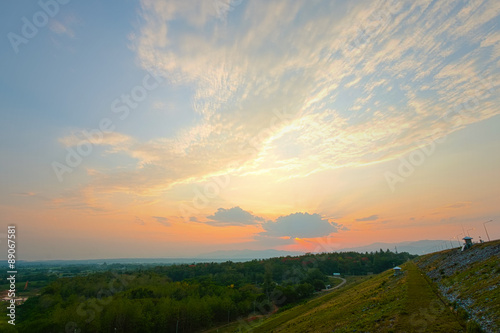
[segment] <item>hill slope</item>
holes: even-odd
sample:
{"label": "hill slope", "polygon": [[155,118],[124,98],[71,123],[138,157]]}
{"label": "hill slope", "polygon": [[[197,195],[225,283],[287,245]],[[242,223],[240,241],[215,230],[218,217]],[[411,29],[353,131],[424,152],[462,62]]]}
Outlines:
{"label": "hill slope", "polygon": [[403,265],[404,273],[399,276],[394,276],[391,270],[381,274],[365,278],[362,282],[353,284],[332,293],[318,300],[314,300],[273,316],[264,321],[258,326],[254,328],[254,332],[423,332],[427,331],[438,332],[465,332],[465,323],[460,321],[443,303],[425,277],[420,272],[413,262],[409,262]]}
{"label": "hill slope", "polygon": [[408,262],[402,265],[403,274],[394,277],[392,270],[373,276],[364,277],[329,294],[277,314],[245,328],[257,332],[481,332],[479,325],[484,332],[499,332],[500,310],[500,240],[476,245],[463,252],[458,249],[447,250],[419,257],[415,262]]}
{"label": "hill slope", "polygon": [[454,308],[465,317],[469,316],[481,325],[482,329],[487,332],[500,332],[500,240],[475,245],[471,248],[462,252],[458,249],[447,250],[420,257],[417,261],[417,265],[427,274],[438,287],[443,295]]}

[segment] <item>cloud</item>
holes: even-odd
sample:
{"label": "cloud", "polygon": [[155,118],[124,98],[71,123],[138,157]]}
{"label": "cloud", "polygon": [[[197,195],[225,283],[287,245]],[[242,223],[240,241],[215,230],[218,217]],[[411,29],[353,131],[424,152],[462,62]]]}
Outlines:
{"label": "cloud", "polygon": [[212,215],[206,217],[211,220],[205,223],[217,226],[235,226],[254,225],[260,222],[264,221],[262,217],[255,216],[249,212],[246,211],[237,206],[229,209],[220,208]]}
{"label": "cloud", "polygon": [[57,20],[56,18],[52,18],[49,23],[49,29],[56,34],[62,36],[66,36],[70,38],[75,38],[75,34],[74,27],[78,26],[81,22],[77,16],[71,14],[67,13],[62,13],[57,15]]}
{"label": "cloud", "polygon": [[278,246],[282,246],[294,244],[295,243],[295,239],[294,238],[286,237],[279,237],[269,236],[265,234],[261,233],[259,234],[254,235],[254,240],[263,248],[273,248]]}
{"label": "cloud", "polygon": [[28,197],[35,196],[38,194],[34,192],[16,192],[18,193],[13,193],[13,195],[18,196],[23,196]]}
{"label": "cloud", "polygon": [[136,216],[135,217],[134,223],[141,225],[145,225],[146,224],[143,219],[140,218]]}
{"label": "cloud", "polygon": [[356,221],[374,221],[378,219],[380,217],[377,215],[372,215],[370,216],[356,219]]}
{"label": "cloud", "polygon": [[472,202],[459,202],[445,206],[445,208],[457,209],[458,208],[468,208],[472,206]]}
{"label": "cloud", "polygon": [[285,216],[281,216],[274,221],[268,221],[261,224],[266,231],[260,234],[261,237],[274,237],[278,238],[280,237],[301,238],[312,238],[326,236],[332,233],[338,232],[340,225],[322,218],[319,214],[312,214],[299,212]]}
{"label": "cloud", "polygon": [[57,209],[65,208],[66,209],[88,211],[96,213],[108,212],[112,210],[104,205],[103,200],[99,200],[93,188],[86,186],[86,187],[74,190],[66,190],[62,192],[60,196],[52,199],[51,202],[53,206]]}
{"label": "cloud", "polygon": [[96,130],[78,130],[74,131],[70,134],[60,138],[58,141],[62,144],[67,147],[73,147],[87,143],[94,145],[105,145],[109,146],[118,147],[125,145],[129,146],[133,141],[132,137],[116,132],[103,132],[99,130],[95,129]]}
{"label": "cloud", "polygon": [[[176,184],[202,181],[215,174],[225,174],[237,166],[234,176],[269,174],[279,181],[308,176],[326,170],[347,167],[353,168],[394,159],[413,150],[422,143],[435,139],[436,131],[445,136],[466,126],[499,115],[500,94],[493,94],[490,88],[498,86],[498,56],[490,50],[499,46],[499,40],[486,23],[498,16],[500,6],[493,1],[479,1],[475,10],[458,2],[445,1],[399,5],[392,1],[370,2],[348,2],[318,1],[313,4],[301,1],[246,1],[235,7],[218,11],[211,2],[194,5],[190,2],[144,0],[141,7],[142,25],[129,37],[139,65],[167,79],[171,86],[188,88],[194,117],[191,124],[161,138],[144,140],[118,133],[105,137],[102,144],[110,145],[109,152],[126,154],[137,162],[133,168],[125,170],[119,167],[103,170],[92,175],[92,187],[105,192],[161,193]],[[75,139],[61,138],[66,145],[75,145]],[[232,14],[244,20],[230,20]],[[169,102],[158,100],[155,105]]]}
{"label": "cloud", "polygon": [[55,20],[51,20],[49,27],[51,31],[59,35],[63,34],[69,36],[67,37],[73,38],[75,37],[74,30],[70,29],[68,25],[65,25],[59,21]]}
{"label": "cloud", "polygon": [[26,197],[38,199],[44,201],[50,201],[51,199],[46,196],[39,193],[33,192],[16,192],[18,193],[14,193],[10,194],[13,196],[20,197]]}
{"label": "cloud", "polygon": [[171,226],[171,224],[172,223],[168,222],[167,218],[158,216],[152,216],[157,222],[163,225],[169,227],[167,226]]}

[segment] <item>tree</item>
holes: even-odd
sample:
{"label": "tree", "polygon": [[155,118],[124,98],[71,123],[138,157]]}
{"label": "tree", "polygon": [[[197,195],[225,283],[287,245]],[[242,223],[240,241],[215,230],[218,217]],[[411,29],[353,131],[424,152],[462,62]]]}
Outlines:
{"label": "tree", "polygon": [[316,291],[321,291],[319,290],[325,289],[325,284],[322,280],[316,279],[313,282],[313,286]]}

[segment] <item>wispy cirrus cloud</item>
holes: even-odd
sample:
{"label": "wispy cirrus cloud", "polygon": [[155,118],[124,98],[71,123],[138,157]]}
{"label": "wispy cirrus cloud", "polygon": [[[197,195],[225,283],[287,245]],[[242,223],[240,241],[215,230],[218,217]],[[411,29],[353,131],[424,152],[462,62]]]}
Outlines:
{"label": "wispy cirrus cloud", "polygon": [[468,208],[472,206],[472,202],[457,202],[446,206],[445,208],[455,209],[462,208]]}
{"label": "wispy cirrus cloud", "polygon": [[[227,14],[229,19],[221,23],[215,8],[204,3],[196,6],[182,1],[149,1],[142,1],[142,26],[131,37],[132,46],[142,67],[168,78],[170,85],[192,88],[192,106],[197,116],[193,124],[165,137],[146,141],[116,133],[106,139],[111,152],[124,154],[137,161],[136,168],[104,170],[93,174],[92,186],[102,191],[161,192],[178,183],[199,181],[212,174],[234,171],[237,176],[271,174],[280,180],[306,176],[329,169],[367,165],[396,158],[437,135],[443,136],[471,124],[498,114],[499,95],[491,93],[498,85],[499,37],[489,32],[499,14],[499,6],[493,1],[464,4],[448,1],[428,3],[424,1],[338,2],[324,1],[305,3],[300,1],[280,2],[257,1],[245,2]],[[287,121],[273,121],[275,110],[286,110]],[[476,103],[462,112],[452,111],[467,102],[476,97]],[[230,20],[232,14],[242,19]]]}

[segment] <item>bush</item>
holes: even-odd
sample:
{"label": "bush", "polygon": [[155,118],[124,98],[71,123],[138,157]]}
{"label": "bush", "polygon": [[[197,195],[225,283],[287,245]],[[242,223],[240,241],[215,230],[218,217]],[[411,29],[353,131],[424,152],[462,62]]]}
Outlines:
{"label": "bush", "polygon": [[313,286],[316,291],[320,291],[325,288],[325,285],[323,281],[318,279],[317,279],[313,281]]}

